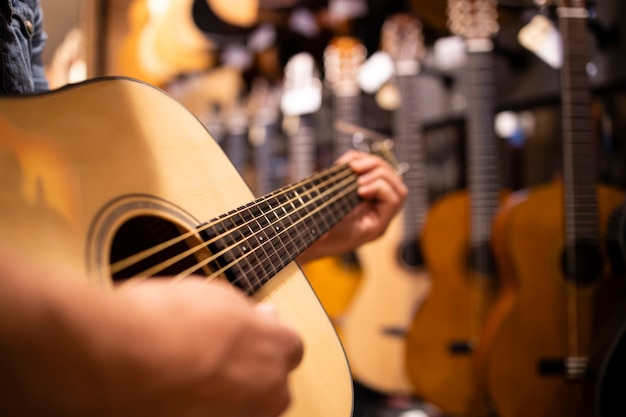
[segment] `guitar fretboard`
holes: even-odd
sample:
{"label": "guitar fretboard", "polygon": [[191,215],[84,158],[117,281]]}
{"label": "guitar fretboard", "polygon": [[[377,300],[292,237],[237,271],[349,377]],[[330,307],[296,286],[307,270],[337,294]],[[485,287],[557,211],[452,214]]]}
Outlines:
{"label": "guitar fretboard", "polygon": [[490,51],[469,51],[468,58],[468,97],[469,167],[468,171],[471,205],[471,242],[476,247],[480,247],[490,241],[492,224],[498,205],[498,195],[500,186],[498,182],[498,163],[494,131],[493,127],[494,113],[493,59]]}
{"label": "guitar fretboard", "polygon": [[357,194],[356,175],[346,166],[333,166],[291,186],[287,186],[217,218],[201,228],[214,258],[209,266],[215,273],[223,273],[229,281],[250,295],[255,292],[340,220],[359,203],[360,199]]}
{"label": "guitar fretboard", "polygon": [[414,240],[417,233],[421,231],[428,209],[428,202],[425,165],[424,158],[424,147],[421,122],[419,118],[418,99],[416,92],[418,88],[417,83],[419,77],[415,74],[409,75],[400,75],[396,77],[397,85],[402,95],[401,105],[394,114],[394,133],[396,150],[402,161],[408,165],[408,170],[402,175],[409,191],[405,206],[406,214],[404,219],[403,241],[408,242]]}
{"label": "guitar fretboard", "polygon": [[566,245],[572,249],[578,241],[596,242],[599,240],[595,153],[592,128],[591,91],[587,68],[589,61],[588,33],[586,25],[586,11],[581,8],[560,8],[559,26],[563,39],[564,60],[561,72],[562,96],[563,156],[566,239]]}

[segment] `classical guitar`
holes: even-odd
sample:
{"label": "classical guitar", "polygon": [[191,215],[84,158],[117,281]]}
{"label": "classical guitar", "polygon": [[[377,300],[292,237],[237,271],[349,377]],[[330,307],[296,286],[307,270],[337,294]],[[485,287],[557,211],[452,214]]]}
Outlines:
{"label": "classical guitar", "polygon": [[512,195],[496,223],[494,238],[498,243],[498,263],[502,268],[506,291],[495,299],[494,309],[505,317],[494,336],[486,365],[486,388],[498,415],[504,417],[532,415],[538,417],[592,417],[597,415],[594,400],[600,363],[604,360],[607,336],[617,333],[618,327],[611,329],[618,307],[626,302],[626,280],[611,273],[602,241],[610,213],[625,200],[623,191],[598,183],[595,161],[596,147],[592,126],[592,98],[587,66],[590,56],[587,26],[588,12],[583,0],[557,1],[559,27],[563,42],[563,65],[561,69],[561,100],[563,159],[562,178]]}
{"label": "classical guitar", "polygon": [[[348,36],[339,36],[332,39],[324,52],[324,65],[325,75],[331,91],[331,113],[333,119],[359,124],[361,120],[360,99],[360,92],[357,82],[357,74],[359,67],[364,63],[366,52],[364,47],[358,39]],[[353,298],[354,294],[361,283],[361,268],[354,252],[342,255],[322,258],[309,263],[303,266],[305,273],[331,318],[340,336],[343,337],[344,315]],[[332,139],[332,153],[334,157],[338,157],[346,151],[354,148],[352,134],[334,129]],[[315,151],[309,146],[309,153],[300,153],[299,158],[304,157],[311,161],[302,166],[310,166],[316,162]],[[311,121],[309,117],[299,118],[305,127]],[[300,136],[292,139],[303,141],[307,139]],[[306,134],[308,130],[302,130],[299,134]]]}
{"label": "classical guitar", "polygon": [[468,171],[468,190],[455,192],[439,199],[431,205],[421,235],[425,260],[432,282],[431,291],[413,319],[407,338],[407,363],[410,379],[416,394],[452,415],[476,416],[484,413],[484,403],[477,382],[473,359],[480,344],[479,339],[492,296],[496,277],[491,246],[491,234],[492,222],[499,205],[500,193],[497,146],[493,129],[494,111],[494,95],[492,54],[493,44],[491,38],[498,30],[497,13],[494,0],[449,0],[449,20],[451,31],[465,39],[467,52],[466,73]]}
{"label": "classical guitar", "polygon": [[313,291],[293,259],[359,203],[354,173],[345,165],[334,165],[305,179],[256,199],[201,123],[181,105],[159,89],[131,79],[111,78],[90,81],[41,95],[0,99],[0,234],[17,249],[37,262],[76,271],[89,277],[90,283],[112,291],[113,283],[165,274],[183,277],[192,273],[206,275],[207,279],[225,279],[257,300],[266,300],[276,305],[283,320],[298,330],[305,342],[304,361],[291,376],[292,403],[284,416],[350,417],[352,405],[351,377],[346,358],[335,331]]}
{"label": "classical guitar", "polygon": [[403,173],[409,192],[404,208],[393,220],[382,237],[358,248],[357,253],[363,272],[362,281],[344,315],[342,338],[354,378],[371,389],[391,395],[410,395],[412,391],[407,374],[405,358],[405,336],[414,315],[428,291],[430,281],[422,265],[418,239],[426,213],[428,203],[424,161],[423,144],[418,102],[418,78],[420,61],[424,54],[420,21],[408,14],[398,14],[387,18],[382,29],[382,48],[392,57],[396,68],[394,80],[400,92],[401,104],[394,114],[393,126],[394,144],[399,163],[408,168]]}

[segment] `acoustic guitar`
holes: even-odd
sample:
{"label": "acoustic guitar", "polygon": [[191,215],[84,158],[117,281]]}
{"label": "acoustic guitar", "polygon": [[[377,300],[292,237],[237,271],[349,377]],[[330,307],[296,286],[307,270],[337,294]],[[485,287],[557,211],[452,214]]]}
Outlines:
{"label": "acoustic guitar", "polygon": [[405,336],[413,317],[428,291],[430,282],[424,269],[418,239],[428,206],[422,132],[418,102],[418,78],[420,62],[424,54],[421,24],[415,17],[407,14],[398,14],[387,18],[382,29],[382,47],[395,62],[395,82],[400,92],[401,102],[394,114],[393,126],[394,146],[400,164],[406,168],[403,176],[409,190],[408,196],[402,211],[396,215],[382,237],[359,247],[356,251],[363,271],[362,281],[344,315],[342,338],[354,378],[371,389],[390,395],[411,395],[412,391],[407,374],[405,350]]}
{"label": "acoustic guitar", "polygon": [[618,308],[626,302],[626,280],[611,273],[603,242],[610,213],[624,201],[624,192],[598,183],[595,159],[597,145],[593,135],[591,87],[586,67],[590,58],[587,25],[588,13],[583,0],[557,1],[559,27],[563,42],[563,66],[561,70],[561,99],[563,158],[562,178],[512,195],[499,217],[494,235],[498,250],[498,264],[502,266],[506,292],[496,299],[494,310],[505,317],[495,334],[486,364],[486,388],[499,416],[508,417],[532,415],[538,417],[596,417],[597,407],[594,400],[599,370],[606,354],[608,338],[615,334],[620,327],[613,327]]}
{"label": "acoustic guitar", "polygon": [[206,275],[206,279],[225,279],[258,301],[269,301],[278,307],[280,317],[303,336],[305,355],[302,363],[289,378],[293,401],[284,416],[350,417],[352,405],[351,376],[345,355],[330,320],[293,259],[359,203],[355,174],[345,165],[334,165],[303,180],[256,199],[199,120],[160,89],[125,77],[94,80],[41,95],[0,99],[0,235],[16,249],[43,265],[59,266],[89,277],[91,284],[113,291],[113,283],[165,274],[183,277],[193,273]]}
{"label": "acoustic guitar", "polygon": [[425,261],[432,281],[430,293],[413,319],[406,341],[409,376],[416,395],[433,404],[446,413],[457,416],[479,416],[485,413],[485,401],[477,383],[475,355],[480,346],[480,337],[495,287],[496,278],[491,239],[492,223],[499,205],[501,194],[498,172],[498,150],[494,130],[493,44],[491,37],[498,31],[497,12],[494,0],[450,0],[448,10],[451,31],[465,39],[467,54],[466,71],[466,107],[468,160],[467,165],[468,189],[444,196],[431,205],[421,235]]}

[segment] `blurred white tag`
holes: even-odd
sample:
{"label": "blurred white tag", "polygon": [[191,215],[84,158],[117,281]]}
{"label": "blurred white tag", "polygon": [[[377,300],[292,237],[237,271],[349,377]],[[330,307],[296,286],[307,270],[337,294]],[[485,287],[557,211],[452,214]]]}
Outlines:
{"label": "blurred white tag", "polygon": [[466,45],[464,40],[458,36],[442,37],[435,41],[433,48],[435,60],[438,68],[443,71],[453,70],[462,67],[466,61]]}
{"label": "blurred white tag", "polygon": [[322,101],[322,85],[321,81],[318,77],[315,61],[312,55],[306,52],[300,52],[290,58],[285,67],[285,76],[283,92],[280,106],[282,111],[285,116],[294,116],[313,113],[320,109]]}
{"label": "blurred white tag", "polygon": [[359,86],[365,93],[372,94],[379,90],[394,74],[394,64],[390,56],[385,52],[381,51],[377,51],[368,59],[362,64],[358,71],[357,80]]}
{"label": "blurred white tag", "polygon": [[321,89],[321,83],[319,84],[301,88],[297,90],[284,90],[281,102],[281,110],[286,116],[290,116],[314,113],[321,107],[322,96],[320,91]]}
{"label": "blurred white tag", "polygon": [[527,25],[522,28],[518,34],[518,39],[521,45],[528,49],[553,68],[558,69],[562,67],[563,56],[562,47],[562,40],[559,31],[549,19],[542,15],[536,15]]}

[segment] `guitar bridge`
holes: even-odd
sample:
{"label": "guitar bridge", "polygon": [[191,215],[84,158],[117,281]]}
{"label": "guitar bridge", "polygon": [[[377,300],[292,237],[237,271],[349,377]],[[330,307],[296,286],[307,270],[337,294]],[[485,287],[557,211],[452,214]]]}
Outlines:
{"label": "guitar bridge", "polygon": [[538,371],[540,375],[547,376],[564,376],[568,379],[581,379],[586,375],[588,367],[588,358],[581,356],[572,356],[564,358],[555,358],[541,359],[538,364]]}
{"label": "guitar bridge", "polygon": [[475,351],[476,345],[476,339],[468,339],[470,340],[458,341],[454,341],[449,344],[449,350],[451,354],[458,355],[466,355],[470,354]]}

